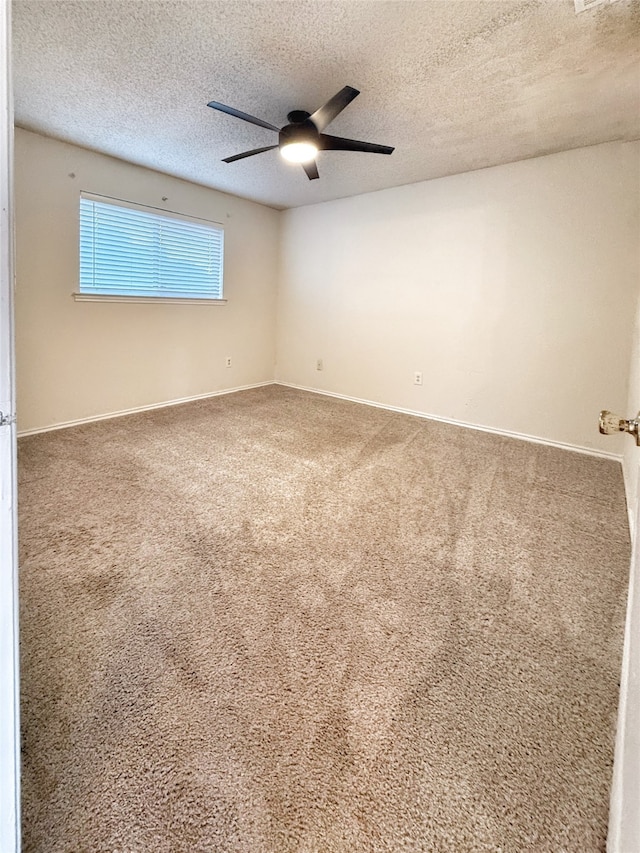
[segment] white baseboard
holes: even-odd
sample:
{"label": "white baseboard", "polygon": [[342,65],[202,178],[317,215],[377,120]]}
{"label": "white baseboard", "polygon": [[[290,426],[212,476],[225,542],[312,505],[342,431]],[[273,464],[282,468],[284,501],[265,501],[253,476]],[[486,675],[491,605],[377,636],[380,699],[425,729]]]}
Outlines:
{"label": "white baseboard", "polygon": [[632,548],[635,543],[636,530],[635,519],[632,502],[629,499],[627,494],[627,511],[631,544],[632,544]]}
{"label": "white baseboard", "polygon": [[274,384],[273,379],[262,382],[185,397],[126,409],[54,424],[44,427],[21,431],[17,433],[18,438],[100,421],[167,407],[238,392]]}
{"label": "white baseboard", "polygon": [[326,396],[332,397],[383,409],[465,428],[544,445],[600,458],[610,459],[618,462],[622,462],[622,455],[557,441],[547,439],[534,436],[466,422],[409,409],[390,405],[338,393],[303,386],[275,379],[275,384]]}
{"label": "white baseboard", "polygon": [[465,428],[558,448],[596,457],[610,459],[620,462],[622,458],[621,454],[617,454],[562,442],[555,441],[530,435],[471,423],[365,399],[277,380],[268,380],[262,382],[185,397],[82,418],[18,432],[18,437],[24,437],[70,427],[181,404],[233,393],[274,384],[370,406]]}

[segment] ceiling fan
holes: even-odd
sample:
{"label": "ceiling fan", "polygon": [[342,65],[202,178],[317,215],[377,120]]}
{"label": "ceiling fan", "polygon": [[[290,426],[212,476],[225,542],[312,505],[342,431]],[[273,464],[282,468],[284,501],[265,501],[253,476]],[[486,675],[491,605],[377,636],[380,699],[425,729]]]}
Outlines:
{"label": "ceiling fan", "polygon": [[324,129],[333,121],[340,112],[360,94],[359,90],[346,86],[312,114],[302,110],[296,110],[289,112],[287,117],[288,123],[281,128],[255,117],[215,101],[208,102],[208,106],[212,108],[273,131],[279,133],[279,140],[277,144],[251,150],[223,159],[223,162],[229,163],[270,150],[278,148],[283,157],[292,162],[300,163],[310,181],[319,178],[316,157],[319,151],[335,150],[369,152],[389,155],[394,151],[393,147],[333,136],[323,133]]}

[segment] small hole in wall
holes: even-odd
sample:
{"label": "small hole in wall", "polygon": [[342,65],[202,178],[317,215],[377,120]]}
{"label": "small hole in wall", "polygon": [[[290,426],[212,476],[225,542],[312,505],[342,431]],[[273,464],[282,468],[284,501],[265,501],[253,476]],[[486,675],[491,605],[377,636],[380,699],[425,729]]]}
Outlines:
{"label": "small hole in wall", "polygon": [[72,179],[76,177],[75,173],[73,172],[71,172],[67,175]]}
{"label": "small hole in wall", "polygon": [[165,202],[168,200],[168,197],[162,197],[162,201]]}

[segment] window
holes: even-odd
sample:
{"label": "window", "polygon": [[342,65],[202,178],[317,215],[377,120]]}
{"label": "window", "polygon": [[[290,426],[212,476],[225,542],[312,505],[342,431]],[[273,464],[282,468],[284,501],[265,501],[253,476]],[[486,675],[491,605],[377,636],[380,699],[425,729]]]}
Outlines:
{"label": "window", "polygon": [[107,198],[82,194],[80,201],[80,270],[79,299],[140,298],[175,300],[223,301],[223,228],[217,224]]}

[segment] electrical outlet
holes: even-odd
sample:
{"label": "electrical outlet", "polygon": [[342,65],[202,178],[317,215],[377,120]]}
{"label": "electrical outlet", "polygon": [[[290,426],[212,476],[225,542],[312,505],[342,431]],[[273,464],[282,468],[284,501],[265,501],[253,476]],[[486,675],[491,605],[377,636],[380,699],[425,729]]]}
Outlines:
{"label": "electrical outlet", "polygon": [[414,384],[417,385],[422,385],[423,383],[423,375],[421,371],[418,371],[414,372]]}
{"label": "electrical outlet", "polygon": [[323,370],[323,360],[322,358],[318,358],[316,364],[316,370],[321,371]]}
{"label": "electrical outlet", "polygon": [[231,356],[227,356],[225,360],[225,364],[226,368],[230,368],[232,365],[232,360]]}

